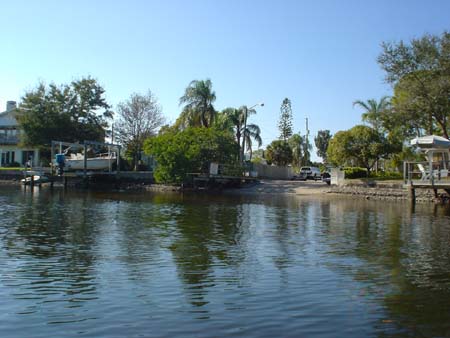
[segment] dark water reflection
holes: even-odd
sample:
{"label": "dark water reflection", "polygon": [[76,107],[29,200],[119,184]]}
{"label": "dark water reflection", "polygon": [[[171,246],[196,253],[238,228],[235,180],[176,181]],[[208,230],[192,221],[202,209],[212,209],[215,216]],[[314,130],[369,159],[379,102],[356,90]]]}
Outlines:
{"label": "dark water reflection", "polygon": [[419,205],[414,210],[408,205],[337,198],[315,199],[292,197],[265,197],[154,195],[115,193],[90,193],[38,190],[31,194],[20,189],[0,187],[0,337],[7,337],[169,337],[245,336],[250,337],[338,337],[402,337],[407,336],[450,337],[450,208],[443,206]]}

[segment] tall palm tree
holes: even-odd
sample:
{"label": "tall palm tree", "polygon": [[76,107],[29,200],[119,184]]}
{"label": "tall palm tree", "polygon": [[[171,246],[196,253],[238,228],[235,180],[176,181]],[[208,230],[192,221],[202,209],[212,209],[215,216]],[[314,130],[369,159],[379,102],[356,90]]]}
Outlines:
{"label": "tall palm tree", "polygon": [[366,111],[362,115],[362,119],[370,124],[377,132],[381,132],[383,114],[385,113],[390,106],[390,99],[388,96],[384,96],[378,102],[374,99],[370,99],[365,102],[360,100],[355,101],[352,106],[358,106],[364,109]]}
{"label": "tall palm tree", "polygon": [[260,135],[261,131],[258,125],[254,124],[247,124],[246,128],[243,131],[243,138],[245,138],[246,149],[250,154],[250,161],[252,158],[252,148],[253,142],[252,144],[252,139],[256,141],[258,146],[258,149],[262,144],[262,140]]}
{"label": "tall palm tree", "polygon": [[305,148],[305,139],[298,133],[299,134],[294,134],[288,139],[288,143],[292,150],[293,160],[293,164],[298,167],[300,167],[302,163],[303,156],[303,152]]}
{"label": "tall palm tree", "polygon": [[226,118],[228,122],[228,128],[231,127],[235,136],[236,141],[241,149],[241,157],[243,157],[244,150],[243,147],[245,142],[245,146],[246,150],[250,152],[250,158],[252,155],[252,139],[256,141],[259,148],[263,142],[260,135],[261,132],[259,127],[255,124],[246,124],[246,119],[249,115],[256,114],[256,109],[249,109],[245,106],[241,106],[240,108],[227,108],[222,112]]}
{"label": "tall palm tree", "polygon": [[202,127],[210,127],[214,120],[216,113],[213,104],[216,99],[215,93],[212,89],[212,83],[210,79],[192,81],[186,89],[184,95],[180,99],[180,105],[184,104],[183,113],[186,112],[186,115],[191,116],[191,121],[200,121]]}

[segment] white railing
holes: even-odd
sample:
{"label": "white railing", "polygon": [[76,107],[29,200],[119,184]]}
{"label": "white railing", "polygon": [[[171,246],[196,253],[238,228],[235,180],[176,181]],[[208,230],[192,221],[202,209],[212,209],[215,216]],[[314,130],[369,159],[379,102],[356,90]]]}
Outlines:
{"label": "white railing", "polygon": [[437,162],[432,162],[431,167],[429,162],[410,162],[406,161],[408,162],[404,162],[404,169],[403,176],[405,184],[410,184],[414,181],[419,181],[423,183],[430,183],[432,184],[446,181],[450,181],[449,172],[449,168],[450,162],[445,162],[441,161]]}

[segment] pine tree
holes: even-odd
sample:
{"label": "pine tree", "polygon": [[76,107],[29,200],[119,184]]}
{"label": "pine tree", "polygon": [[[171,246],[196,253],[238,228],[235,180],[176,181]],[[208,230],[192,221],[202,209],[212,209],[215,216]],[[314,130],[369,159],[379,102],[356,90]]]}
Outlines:
{"label": "pine tree", "polygon": [[292,114],[291,101],[287,98],[285,98],[282,103],[280,110],[280,119],[278,125],[278,127],[280,131],[280,139],[285,141],[286,143],[290,136],[291,137],[293,133],[292,128],[292,121],[293,117]]}

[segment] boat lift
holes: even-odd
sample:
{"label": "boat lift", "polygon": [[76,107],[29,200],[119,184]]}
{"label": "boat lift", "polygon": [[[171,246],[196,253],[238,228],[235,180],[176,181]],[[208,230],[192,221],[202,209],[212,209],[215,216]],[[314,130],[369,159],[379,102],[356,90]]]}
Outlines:
{"label": "boat lift", "polygon": [[[434,191],[435,197],[438,197],[437,190],[442,188],[450,195],[450,179],[449,175],[450,165],[450,140],[440,136],[432,135],[418,137],[410,141],[411,146],[417,146],[423,155],[425,155],[426,161],[418,162],[404,161],[404,186],[410,190],[412,200],[415,200],[415,188],[430,189]],[[414,170],[418,167],[418,171]]]}
{"label": "boat lift", "polygon": [[[93,141],[85,141],[82,143],[74,143],[59,141],[51,141],[51,156],[52,162],[55,158],[55,154],[63,154],[63,147],[66,147],[66,152],[69,148],[72,149],[83,149],[83,161],[84,159],[83,172],[84,176],[87,176],[88,170],[88,159],[87,155],[88,147],[91,146],[101,147],[108,148],[108,154],[111,154],[111,150],[115,150],[117,153],[116,159],[117,163],[117,168],[116,173],[120,173],[120,156],[121,146],[118,144],[108,143]],[[112,167],[110,162],[109,167],[109,173],[112,173]]]}

